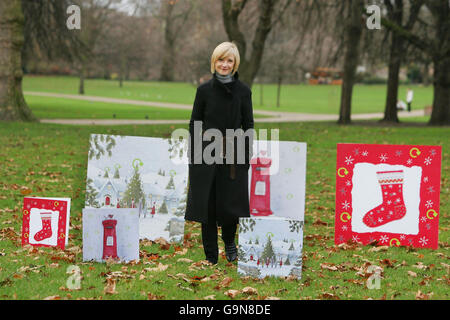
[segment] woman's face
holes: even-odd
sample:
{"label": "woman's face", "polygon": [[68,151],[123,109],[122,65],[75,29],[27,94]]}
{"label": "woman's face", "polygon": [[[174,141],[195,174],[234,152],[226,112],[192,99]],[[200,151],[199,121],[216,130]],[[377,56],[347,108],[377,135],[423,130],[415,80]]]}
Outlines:
{"label": "woman's face", "polygon": [[224,76],[230,74],[233,69],[235,63],[235,59],[232,55],[228,55],[230,56],[222,57],[216,60],[215,65],[215,71],[219,74]]}

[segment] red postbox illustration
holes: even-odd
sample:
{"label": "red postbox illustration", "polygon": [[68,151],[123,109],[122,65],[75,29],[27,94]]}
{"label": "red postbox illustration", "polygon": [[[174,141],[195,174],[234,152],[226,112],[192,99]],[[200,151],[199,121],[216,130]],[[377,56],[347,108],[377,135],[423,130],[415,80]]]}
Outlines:
{"label": "red postbox illustration", "polygon": [[250,200],[250,214],[254,216],[268,216],[273,214],[273,213],[270,207],[270,167],[272,162],[271,159],[258,157],[251,160],[250,163],[252,168]]}
{"label": "red postbox illustration", "polygon": [[116,230],[117,220],[113,219],[113,215],[108,215],[108,218],[102,222],[104,228],[103,247],[103,255],[102,259],[105,260],[109,258],[118,259],[117,252],[117,241]]}

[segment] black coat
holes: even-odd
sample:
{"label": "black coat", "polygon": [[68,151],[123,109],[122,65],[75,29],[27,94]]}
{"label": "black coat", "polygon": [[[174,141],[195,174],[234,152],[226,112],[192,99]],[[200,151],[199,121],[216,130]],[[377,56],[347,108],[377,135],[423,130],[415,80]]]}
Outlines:
{"label": "black coat", "polygon": [[[216,191],[215,204],[217,224],[222,225],[235,220],[239,217],[249,217],[248,176],[249,160],[251,159],[253,136],[246,140],[245,151],[245,164],[237,164],[236,158],[234,164],[207,164],[203,162],[199,164],[194,164],[194,121],[201,121],[203,131],[209,129],[219,129],[225,138],[226,129],[242,129],[246,131],[254,127],[251,92],[250,88],[239,80],[237,71],[234,75],[235,80],[231,83],[223,84],[213,75],[212,79],[200,85],[197,90],[190,122],[190,144],[189,157],[190,155],[188,194],[185,219],[204,223],[208,222],[208,204],[211,190]],[[201,150],[208,146],[211,142],[203,142]]]}

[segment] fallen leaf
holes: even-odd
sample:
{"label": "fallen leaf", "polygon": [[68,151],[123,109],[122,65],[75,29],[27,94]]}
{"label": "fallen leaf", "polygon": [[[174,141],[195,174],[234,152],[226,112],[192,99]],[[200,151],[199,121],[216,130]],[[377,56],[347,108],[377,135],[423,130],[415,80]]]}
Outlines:
{"label": "fallen leaf", "polygon": [[227,290],[227,291],[223,293],[227,296],[233,299],[241,292],[239,290],[229,289],[231,290]]}
{"label": "fallen leaf", "polygon": [[409,276],[413,277],[417,277],[417,273],[416,273],[412,271],[409,271],[407,272]]}
{"label": "fallen leaf", "polygon": [[229,284],[234,280],[230,277],[228,277],[224,278],[220,283],[219,286],[221,287],[225,287],[229,286]]}
{"label": "fallen leaf", "polygon": [[210,295],[203,298],[205,300],[216,300],[215,295]]}
{"label": "fallen leaf", "polygon": [[59,300],[62,298],[58,295],[53,295],[55,296],[49,296],[43,299],[44,300]]}
{"label": "fallen leaf", "polygon": [[107,283],[104,289],[104,293],[107,294],[117,294],[116,287],[116,280],[111,278],[108,278],[106,279]]}
{"label": "fallen leaf", "polygon": [[168,267],[168,265],[165,265],[161,263],[158,263],[157,267],[151,268],[146,268],[142,269],[148,272],[152,272],[154,271],[158,272],[166,270]]}
{"label": "fallen leaf", "polygon": [[176,261],[178,262],[191,263],[193,262],[193,260],[185,258],[180,258]]}
{"label": "fallen leaf", "polygon": [[250,287],[246,287],[244,288],[243,288],[241,292],[244,294],[249,295],[257,295],[258,293],[257,289]]}

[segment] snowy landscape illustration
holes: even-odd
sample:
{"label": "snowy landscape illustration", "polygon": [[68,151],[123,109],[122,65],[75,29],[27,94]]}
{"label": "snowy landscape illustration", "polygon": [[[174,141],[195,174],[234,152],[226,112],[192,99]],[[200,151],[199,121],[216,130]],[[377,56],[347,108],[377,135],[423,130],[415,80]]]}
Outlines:
{"label": "snowy landscape illustration", "polygon": [[187,146],[183,140],[177,140],[158,138],[104,135],[93,134],[90,138],[89,158],[88,163],[85,208],[137,208],[139,213],[139,235],[141,239],[145,238],[153,240],[161,237],[172,242],[181,242],[184,235],[184,216],[186,204],[188,171],[187,160]]}
{"label": "snowy landscape illustration", "polygon": [[238,271],[239,275],[260,278],[268,276],[282,277],[293,276],[301,279],[302,263],[303,227],[303,221],[275,217],[265,218],[241,218],[239,225]]}

